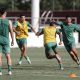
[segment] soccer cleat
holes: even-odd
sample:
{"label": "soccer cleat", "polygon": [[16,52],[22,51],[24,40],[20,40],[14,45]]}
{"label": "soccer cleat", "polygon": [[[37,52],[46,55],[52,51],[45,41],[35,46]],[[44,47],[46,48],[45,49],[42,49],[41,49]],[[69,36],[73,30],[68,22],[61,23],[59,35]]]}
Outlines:
{"label": "soccer cleat", "polygon": [[80,64],[78,66],[80,69]]}
{"label": "soccer cleat", "polygon": [[22,61],[20,61],[19,60],[18,65],[21,65],[22,63]]}
{"label": "soccer cleat", "polygon": [[0,77],[2,74],[2,72],[0,72]]}
{"label": "soccer cleat", "polygon": [[78,66],[80,69],[80,59],[79,61],[77,61]]}
{"label": "soccer cleat", "polygon": [[12,75],[12,72],[10,71],[9,70],[8,75]]}
{"label": "soccer cleat", "polygon": [[62,63],[60,63],[60,70],[64,70]]}
{"label": "soccer cleat", "polygon": [[30,65],[31,63],[31,62],[28,56],[27,59],[27,60]]}
{"label": "soccer cleat", "polygon": [[64,68],[62,67],[59,69],[64,70]]}

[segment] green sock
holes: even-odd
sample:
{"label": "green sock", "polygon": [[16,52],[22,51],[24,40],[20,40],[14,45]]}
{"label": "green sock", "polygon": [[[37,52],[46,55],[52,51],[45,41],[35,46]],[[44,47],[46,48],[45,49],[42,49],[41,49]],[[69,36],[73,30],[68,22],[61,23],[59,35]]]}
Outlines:
{"label": "green sock", "polygon": [[27,56],[28,57],[24,56],[24,57],[27,61],[29,57]]}
{"label": "green sock", "polygon": [[22,61],[22,56],[21,56],[19,61]]}
{"label": "green sock", "polygon": [[2,72],[2,66],[0,66],[0,72]]}
{"label": "green sock", "polygon": [[62,67],[62,63],[59,63],[59,66]]}
{"label": "green sock", "polygon": [[8,65],[8,71],[12,71],[12,69],[11,65]]}

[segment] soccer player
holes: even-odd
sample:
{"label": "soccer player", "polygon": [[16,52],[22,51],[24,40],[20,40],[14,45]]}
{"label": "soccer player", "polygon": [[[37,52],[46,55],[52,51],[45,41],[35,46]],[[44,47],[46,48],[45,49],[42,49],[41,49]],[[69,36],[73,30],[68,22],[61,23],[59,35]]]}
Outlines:
{"label": "soccer player", "polygon": [[[58,53],[56,48],[57,48],[56,38],[56,34],[59,34],[60,38],[60,43],[58,44],[62,44],[61,34],[57,28],[56,30],[56,26],[52,23],[54,22],[50,22],[49,25],[49,26],[44,27],[42,30],[37,32],[36,35],[39,36],[42,34],[44,34],[44,40],[45,54],[47,59],[51,59],[56,58],[60,66],[60,69],[63,70],[63,68],[61,58]],[[53,49],[54,53],[56,54],[54,55],[51,53]]]}
{"label": "soccer player", "polygon": [[71,17],[67,16],[66,19],[66,21],[64,22],[54,22],[62,27],[61,28],[61,29],[63,37],[63,42],[66,49],[67,50],[71,57],[78,65],[80,68],[80,62],[79,57],[78,57],[76,48],[75,43],[75,38],[73,36],[73,32],[75,31],[79,31],[80,33],[80,28],[77,24],[73,24],[72,21]]}
{"label": "soccer player", "polygon": [[2,75],[2,53],[5,54],[7,60],[8,70],[8,74],[11,75],[12,73],[11,65],[12,65],[11,61],[10,52],[9,37],[9,31],[11,36],[12,42],[11,40],[11,45],[15,44],[14,43],[13,36],[14,38],[13,34],[12,23],[10,20],[6,19],[6,15],[7,13],[5,8],[0,8],[0,75]]}
{"label": "soccer player", "polygon": [[18,64],[21,65],[23,57],[27,60],[30,65],[31,63],[31,62],[28,56],[26,56],[26,50],[27,52],[26,46],[27,48],[27,43],[28,31],[28,27],[30,27],[35,34],[36,32],[35,31],[28,21],[25,20],[25,16],[23,15],[21,15],[19,19],[15,22],[14,27],[14,29],[13,27],[15,34],[16,32],[16,40],[21,52],[21,54]]}

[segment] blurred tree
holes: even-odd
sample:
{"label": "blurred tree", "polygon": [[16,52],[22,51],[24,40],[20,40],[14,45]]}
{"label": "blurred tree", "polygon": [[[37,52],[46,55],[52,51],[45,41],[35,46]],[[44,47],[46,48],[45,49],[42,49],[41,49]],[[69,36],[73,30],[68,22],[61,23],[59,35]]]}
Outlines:
{"label": "blurred tree", "polygon": [[80,0],[73,0],[73,10],[80,10]]}
{"label": "blurred tree", "polygon": [[8,4],[9,0],[0,0],[0,7],[4,7],[3,6],[7,8],[8,8]]}
{"label": "blurred tree", "polygon": [[17,0],[17,8],[20,10],[30,10],[31,8],[31,0]]}
{"label": "blurred tree", "polygon": [[[80,10],[80,0],[40,0],[40,6],[41,10]],[[0,0],[0,7],[3,6],[7,7],[9,11],[10,9],[10,11],[13,10],[11,11],[22,10],[31,10],[31,0]],[[35,5],[36,5],[36,4],[35,3]]]}
{"label": "blurred tree", "polygon": [[53,2],[52,1],[54,0],[41,0],[40,4],[41,10],[50,10],[51,9],[52,11],[53,7]]}
{"label": "blurred tree", "polygon": [[73,9],[73,3],[72,5],[73,1],[74,0],[63,0],[65,1],[61,0],[58,0],[60,4],[61,6],[62,4],[62,10],[69,10]]}
{"label": "blurred tree", "polygon": [[80,8],[80,0],[41,0],[41,10],[50,10],[48,9],[55,10],[79,10]]}

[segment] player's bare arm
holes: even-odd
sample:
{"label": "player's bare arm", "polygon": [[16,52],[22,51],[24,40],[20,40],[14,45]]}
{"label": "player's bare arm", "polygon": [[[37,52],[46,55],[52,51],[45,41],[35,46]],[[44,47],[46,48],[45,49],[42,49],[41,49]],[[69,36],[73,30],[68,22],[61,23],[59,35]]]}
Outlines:
{"label": "player's bare arm", "polygon": [[36,32],[30,23],[30,27],[32,31],[36,34]]}
{"label": "player's bare arm", "polygon": [[15,27],[13,27],[13,31],[18,35],[20,35],[20,32],[15,29]]}
{"label": "player's bare arm", "polygon": [[62,33],[61,32],[57,35],[59,35],[59,39],[60,39],[59,45],[62,45]]}
{"label": "player's bare arm", "polygon": [[12,41],[11,42],[12,47],[14,44],[14,35],[12,25],[12,23],[9,19],[9,28]]}

